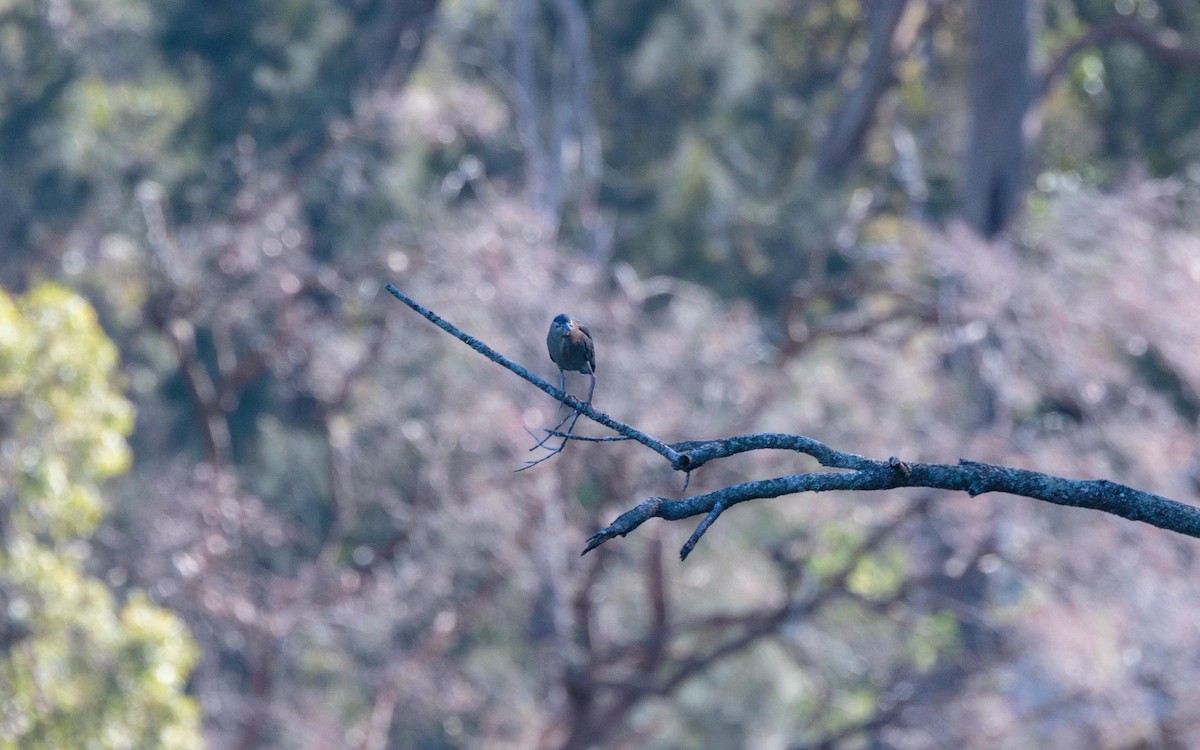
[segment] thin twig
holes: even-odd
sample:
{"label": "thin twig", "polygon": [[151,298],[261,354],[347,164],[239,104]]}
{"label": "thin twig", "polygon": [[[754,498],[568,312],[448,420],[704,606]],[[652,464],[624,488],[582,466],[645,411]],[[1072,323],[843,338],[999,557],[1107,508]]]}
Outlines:
{"label": "thin twig", "polygon": [[535,433],[526,427],[526,432],[536,440],[535,445],[528,450],[532,451],[545,446],[546,442],[552,437],[559,436],[565,439],[571,437],[569,428],[566,433],[557,432],[573,415],[578,416],[578,412],[568,411],[558,423],[553,428],[545,429],[546,435],[539,439]]}
{"label": "thin twig", "polygon": [[548,454],[540,458],[526,462],[525,466],[515,470],[516,473],[532,468],[562,452],[567,445],[571,432],[574,428],[579,416],[579,412],[571,412],[572,418],[561,443],[555,448],[547,448]]}
{"label": "thin twig", "polygon": [[684,545],[680,553],[680,557],[681,561],[685,560],[703,535],[725,508],[724,504],[718,501],[713,506],[704,520],[700,523]]}
{"label": "thin twig", "polygon": [[610,436],[592,436],[576,435],[554,430],[549,430],[549,435],[566,438],[570,440],[585,442],[619,442],[631,440],[630,438],[622,435]]}

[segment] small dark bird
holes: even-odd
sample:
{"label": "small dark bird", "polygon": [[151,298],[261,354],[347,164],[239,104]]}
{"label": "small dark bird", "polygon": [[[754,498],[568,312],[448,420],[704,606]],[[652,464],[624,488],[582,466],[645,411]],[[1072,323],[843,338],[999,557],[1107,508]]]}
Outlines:
{"label": "small dark bird", "polygon": [[550,357],[560,370],[560,389],[565,390],[565,371],[577,371],[590,376],[591,381],[587,403],[591,403],[596,381],[595,372],[596,365],[593,339],[588,328],[567,314],[560,314],[553,320],[547,336],[547,346]]}

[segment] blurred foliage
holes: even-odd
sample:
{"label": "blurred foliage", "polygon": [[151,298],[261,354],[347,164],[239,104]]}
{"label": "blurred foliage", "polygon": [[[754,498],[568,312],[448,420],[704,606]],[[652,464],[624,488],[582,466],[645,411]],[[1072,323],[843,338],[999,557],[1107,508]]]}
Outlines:
{"label": "blurred foliage", "polygon": [[[1104,159],[1090,158],[1088,168],[1109,171],[1129,159],[1142,163],[1152,175],[1164,176],[1185,171],[1200,159],[1200,72],[1195,67],[1179,66],[1134,44],[1107,45],[1075,62],[1072,92],[1085,117],[1096,124],[1099,139],[1085,155]],[[1084,29],[1111,16],[1114,9],[1120,16],[1140,20],[1156,28],[1168,29],[1172,40],[1194,48],[1200,35],[1200,6],[1177,0],[1079,0],[1060,9],[1061,21],[1067,28]]]}
{"label": "blurred foliage", "polygon": [[[0,0],[0,285],[28,292],[0,306],[0,405],[6,633],[0,737],[14,746],[196,745],[197,712],[212,747],[352,747],[791,746],[798,742],[921,746],[1078,746],[1194,739],[1195,682],[1176,668],[1179,653],[1196,647],[1193,554],[1139,528],[988,499],[792,498],[727,514],[684,567],[665,562],[688,529],[657,526],[580,561],[581,540],[633,501],[674,491],[676,480],[628,445],[578,445],[536,471],[515,475],[531,431],[556,420],[554,407],[378,294],[384,277],[518,360],[547,367],[541,335],[557,311],[581,314],[599,341],[598,405],[668,440],[766,430],[801,431],[861,453],[947,460],[963,455],[1075,475],[1110,476],[1188,500],[1196,415],[1195,262],[1200,73],[1124,41],[1081,50],[1033,107],[1027,215],[1002,244],[983,245],[953,223],[963,177],[969,25],[960,0],[908,0],[892,41],[894,61],[861,143],[841,170],[822,170],[817,155],[865,75],[874,3],[761,0],[269,0]],[[1128,17],[1200,45],[1200,11],[1184,0],[1044,0],[1033,23],[1037,67],[1105,20]],[[689,493],[800,468],[781,455],[743,457],[697,474]],[[106,343],[87,304],[46,278],[84,290],[116,346]],[[139,420],[116,392],[118,352]],[[114,512],[105,515],[97,483],[131,468],[109,490]]]}
{"label": "blurred foliage", "polygon": [[197,706],[182,691],[197,656],[196,647],[179,618],[134,592],[119,607],[106,584],[83,571],[91,550],[87,541],[104,513],[96,482],[127,470],[130,456],[123,437],[132,429],[133,409],[117,390],[117,350],[101,331],[91,305],[66,288],[48,282],[15,299],[0,290],[0,500],[3,547],[0,551],[0,673],[0,747],[25,749],[74,747],[183,749],[201,747]]}
{"label": "blurred foliage", "polygon": [[0,395],[6,400],[5,423],[9,447],[5,452],[6,491],[31,500],[11,510],[6,526],[21,536],[47,535],[55,543],[92,533],[103,511],[95,481],[127,470],[130,456],[123,437],[132,429],[133,408],[112,385],[118,359],[115,348],[98,327],[94,312],[86,301],[62,287],[45,284],[17,301],[5,295],[0,312],[5,348],[0,355]]}

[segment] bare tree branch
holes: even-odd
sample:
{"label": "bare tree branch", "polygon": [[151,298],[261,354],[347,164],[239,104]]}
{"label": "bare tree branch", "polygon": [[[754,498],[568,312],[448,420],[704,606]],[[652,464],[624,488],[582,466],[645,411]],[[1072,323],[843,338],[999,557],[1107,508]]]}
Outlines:
{"label": "bare tree branch", "polygon": [[[957,465],[916,463],[910,464],[895,459],[880,461],[834,450],[814,440],[800,436],[752,435],[728,439],[742,451],[781,447],[779,438],[795,437],[795,450],[817,457],[822,465],[853,470],[847,473],[804,473],[745,483],[701,495],[675,500],[652,496],[616,519],[611,525],[588,540],[584,553],[617,536],[624,536],[651,518],[679,520],[750,500],[771,498],[803,492],[888,490],[904,487],[922,487],[966,492],[973,497],[988,492],[1003,492],[1066,506],[1095,509],[1190,536],[1200,537],[1200,509],[1106,480],[1073,480],[1033,471],[960,459]],[[694,545],[693,538],[680,554],[684,559]],[[727,441],[711,441],[719,445]]]}
{"label": "bare tree branch", "polygon": [[683,441],[669,445],[582,403],[405,296],[391,284],[385,284],[388,292],[438,326],[496,363],[507,368],[581,414],[659,453],[677,470],[691,472],[710,461],[744,452],[770,449],[787,450],[812,456],[822,466],[846,472],[809,472],[744,483],[700,495],[678,499],[651,497],[638,504],[588,540],[583,555],[616,536],[625,536],[650,519],[680,520],[702,514],[706,516],[680,553],[684,560],[702,535],[724,510],[743,502],[805,492],[841,490],[870,491],[920,487],[965,492],[972,497],[989,492],[1002,492],[1065,506],[1097,510],[1200,539],[1200,508],[1106,480],[1077,480],[1016,468],[961,459],[955,464],[909,463],[895,457],[879,460],[831,448],[818,440],[800,435],[764,433],[701,441]]}

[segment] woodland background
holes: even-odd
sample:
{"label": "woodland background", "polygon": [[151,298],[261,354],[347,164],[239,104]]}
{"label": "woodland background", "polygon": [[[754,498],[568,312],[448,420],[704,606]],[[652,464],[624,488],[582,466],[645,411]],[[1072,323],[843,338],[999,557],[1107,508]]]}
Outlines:
{"label": "woodland background", "polygon": [[[669,441],[766,431],[798,432],[864,455],[947,462],[965,457],[1081,477],[1104,477],[1195,504],[1200,496],[1200,7],[1189,0],[401,0],[0,0],[0,748],[329,748],[1034,747],[1179,748],[1200,746],[1200,548],[1194,540],[1107,516],[1011,497],[909,492],[782,497],[728,512],[683,565],[674,554],[694,525],[652,523],[581,558],[584,539],[645,496],[678,494],[680,477],[633,444],[584,444],[519,475],[533,431],[556,420],[557,404],[434,329],[381,291],[386,280],[549,379],[556,374],[543,349],[549,319],[566,310],[587,320],[598,344],[597,407]],[[813,467],[809,459],[780,452],[727,459],[694,475],[688,493]]]}

